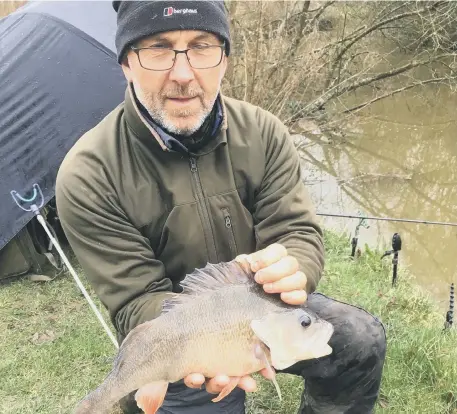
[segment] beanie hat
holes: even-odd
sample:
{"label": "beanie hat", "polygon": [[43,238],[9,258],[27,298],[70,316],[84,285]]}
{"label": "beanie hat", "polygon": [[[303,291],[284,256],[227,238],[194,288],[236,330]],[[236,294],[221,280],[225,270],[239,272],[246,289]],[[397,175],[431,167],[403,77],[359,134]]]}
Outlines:
{"label": "beanie hat", "polygon": [[189,0],[179,1],[162,1],[158,0],[146,1],[127,1],[113,1],[112,5],[117,14],[117,29],[115,41],[117,50],[117,59],[120,64],[127,48],[135,42],[144,37],[150,36],[160,32],[175,30],[200,30],[213,33],[221,37],[226,42],[226,53],[228,57],[230,50],[230,40],[229,23],[223,0],[209,0],[193,1]]}

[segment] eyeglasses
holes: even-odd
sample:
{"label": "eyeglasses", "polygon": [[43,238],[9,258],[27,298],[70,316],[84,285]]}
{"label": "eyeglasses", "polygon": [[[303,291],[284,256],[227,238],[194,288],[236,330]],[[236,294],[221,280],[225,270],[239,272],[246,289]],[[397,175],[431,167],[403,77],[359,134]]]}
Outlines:
{"label": "eyeglasses", "polygon": [[218,66],[221,62],[225,48],[225,44],[223,45],[197,46],[183,50],[178,50],[162,47],[130,47],[137,54],[140,64],[144,69],[158,71],[170,70],[173,66],[179,53],[184,53],[191,67],[195,69],[207,69]]}

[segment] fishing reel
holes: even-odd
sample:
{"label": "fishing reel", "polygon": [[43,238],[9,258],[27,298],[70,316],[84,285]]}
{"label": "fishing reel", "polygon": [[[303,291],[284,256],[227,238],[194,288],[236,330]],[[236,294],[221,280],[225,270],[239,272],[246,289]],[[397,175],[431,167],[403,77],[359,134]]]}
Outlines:
{"label": "fishing reel", "polygon": [[392,250],[389,250],[385,252],[381,258],[381,259],[392,254],[398,253],[399,250],[400,252],[402,245],[402,241],[400,236],[398,233],[394,233],[393,237],[392,238]]}

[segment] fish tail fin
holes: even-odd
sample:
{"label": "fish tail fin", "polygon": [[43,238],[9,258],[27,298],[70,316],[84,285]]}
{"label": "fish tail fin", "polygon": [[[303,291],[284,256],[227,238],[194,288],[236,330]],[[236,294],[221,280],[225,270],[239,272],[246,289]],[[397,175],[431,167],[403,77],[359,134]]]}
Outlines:
{"label": "fish tail fin", "polygon": [[73,412],[73,414],[107,414],[111,413],[112,407],[114,406],[115,402],[111,404],[107,404],[105,400],[103,400],[96,398],[91,394],[89,394],[78,403]]}
{"label": "fish tail fin", "polygon": [[109,382],[105,382],[97,388],[90,393],[86,395],[83,399],[79,401],[74,410],[72,414],[110,414],[114,405],[115,405],[122,396],[114,395],[112,393],[112,384]]}
{"label": "fish tail fin", "polygon": [[107,414],[111,412],[112,405],[108,407],[105,403],[101,403],[93,398],[91,394],[90,394],[84,398],[78,403],[73,412],[73,414],[91,414],[89,413],[98,414]]}

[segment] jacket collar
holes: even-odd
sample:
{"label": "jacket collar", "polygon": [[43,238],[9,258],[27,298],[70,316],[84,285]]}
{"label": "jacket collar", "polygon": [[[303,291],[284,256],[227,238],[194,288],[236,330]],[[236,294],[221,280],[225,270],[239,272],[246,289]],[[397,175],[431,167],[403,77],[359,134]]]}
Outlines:
{"label": "jacket collar", "polygon": [[126,121],[139,139],[147,143],[153,143],[155,147],[158,145],[164,151],[185,153],[191,155],[203,155],[212,151],[222,144],[227,144],[227,130],[228,126],[225,103],[222,94],[218,100],[220,103],[220,109],[222,118],[221,125],[217,134],[205,147],[195,153],[190,152],[178,141],[156,126],[149,122],[142,112],[137,103],[136,97],[132,83],[129,83],[125,93],[125,111]]}

